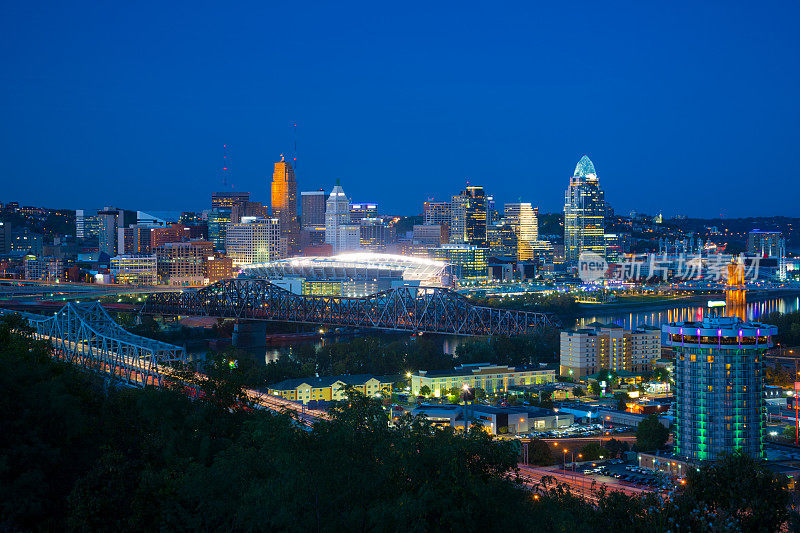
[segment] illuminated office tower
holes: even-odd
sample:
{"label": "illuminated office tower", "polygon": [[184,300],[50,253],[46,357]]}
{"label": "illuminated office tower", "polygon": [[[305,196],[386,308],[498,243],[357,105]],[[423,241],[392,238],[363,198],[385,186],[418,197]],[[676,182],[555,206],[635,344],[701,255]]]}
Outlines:
{"label": "illuminated office tower", "polygon": [[694,460],[717,460],[722,453],[738,450],[756,458],[765,458],[764,437],[765,425],[763,405],[764,391],[763,376],[764,368],[763,355],[773,344],[772,338],[777,332],[777,327],[755,322],[744,322],[736,317],[707,317],[701,322],[679,322],[662,325],[662,331],[666,338],[666,343],[673,348],[676,355],[675,368],[676,395],[675,410],[676,427],[675,436],[675,450],[678,455]]}
{"label": "illuminated office tower", "polygon": [[229,223],[230,225],[233,208],[237,205],[241,210],[246,206],[249,201],[249,192],[214,192],[211,197],[212,209],[208,216],[208,231],[210,240],[213,244],[215,250],[224,251],[225,249],[226,231]]}
{"label": "illuminated office tower", "polygon": [[211,208],[225,208],[232,209],[234,205],[245,205],[249,200],[249,192],[213,192],[211,198]]}
{"label": "illuminated office tower", "polygon": [[534,249],[536,241],[538,241],[538,219],[537,212],[530,203],[507,203],[504,207],[504,219],[514,230],[517,237],[517,259],[525,261],[534,259],[535,253]]}
{"label": "illuminated office tower", "polygon": [[294,171],[290,163],[281,154],[281,160],[274,165],[273,179],[271,185],[271,196],[272,216],[280,221],[281,233],[287,240],[288,251],[291,255],[297,253],[299,241],[299,229],[297,199],[297,186]]}
{"label": "illuminated office tower", "polygon": [[361,235],[360,225],[351,223],[350,212],[350,203],[338,181],[333,189],[326,204],[325,242],[331,245],[335,254],[347,251],[353,251],[360,249]]}
{"label": "illuminated office tower", "polygon": [[228,227],[226,234],[226,254],[231,260],[234,267],[240,265],[273,261],[286,258],[287,238],[282,232],[279,218],[266,218],[244,217],[241,223],[231,223]]}
{"label": "illuminated office tower", "polygon": [[391,221],[386,221],[380,218],[363,218],[359,221],[360,227],[360,248],[367,250],[378,252],[385,252],[389,244],[395,242],[395,229]]}
{"label": "illuminated office tower", "polygon": [[136,211],[125,210],[112,207],[105,207],[103,211],[98,211],[97,215],[100,221],[99,230],[99,245],[100,251],[106,253],[112,257],[121,252],[118,249],[120,231],[132,224],[136,224],[137,220]]}
{"label": "illuminated office tower", "polygon": [[437,201],[429,200],[423,203],[424,213],[424,225],[443,225],[448,227],[448,232],[451,222],[451,202],[443,201]]}
{"label": "illuminated office tower", "polygon": [[490,196],[486,196],[487,222],[487,228],[491,226],[499,221],[501,217],[499,212],[496,206],[494,198],[491,194]]}
{"label": "illuminated office tower", "polygon": [[316,191],[305,191],[301,192],[301,220],[303,227],[314,226],[321,226],[325,224],[326,199],[323,188]]}
{"label": "illuminated office tower", "polygon": [[350,215],[352,223],[358,223],[363,219],[368,218],[373,219],[378,217],[378,207],[376,203],[354,203],[350,205]]}
{"label": "illuminated office tower", "polygon": [[483,187],[477,186],[467,186],[467,188],[458,195],[452,197],[451,204],[451,223],[450,242],[456,244],[467,244],[472,246],[487,247],[486,235],[488,210],[487,212],[487,200]]}
{"label": "illuminated office tower", "polygon": [[564,215],[565,258],[568,263],[577,263],[581,252],[593,252],[601,256],[605,256],[604,234],[605,226],[605,205],[604,194],[600,187],[594,166],[590,159],[584,155],[577,165],[565,194]]}
{"label": "illuminated office tower", "polygon": [[428,248],[429,258],[451,264],[453,274],[461,281],[475,282],[486,281],[488,278],[488,249],[462,244],[447,244],[437,248]]}
{"label": "illuminated office tower", "polygon": [[513,258],[517,258],[519,250],[518,249],[520,242],[513,226],[503,219],[501,221],[490,226],[487,230],[487,237],[489,252],[493,257]]}

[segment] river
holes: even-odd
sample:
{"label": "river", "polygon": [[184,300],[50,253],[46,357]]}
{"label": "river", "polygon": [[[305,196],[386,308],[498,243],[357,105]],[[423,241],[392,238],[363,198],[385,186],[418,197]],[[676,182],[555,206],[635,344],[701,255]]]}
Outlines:
{"label": "river", "polygon": [[[621,325],[628,329],[644,325],[659,326],[663,323],[700,320],[707,309],[707,299],[722,299],[721,295],[704,298],[695,298],[688,300],[666,300],[656,303],[623,305],[619,307],[598,305],[596,309],[584,308],[580,316],[571,324],[565,324],[566,327],[581,327],[593,322],[614,323]],[[749,321],[773,312],[787,313],[800,309],[800,294],[785,294],[778,296],[767,296],[755,297],[746,304],[746,315]],[[265,364],[278,358],[282,354],[291,352],[293,346],[311,343],[318,348],[331,343],[346,342],[355,337],[351,336],[337,336],[314,339],[284,340],[265,346],[246,348],[256,360],[264,360]],[[424,334],[441,341],[444,352],[452,354],[459,344],[470,339],[452,335]],[[388,332],[375,334],[399,340],[412,337],[408,333]]]}

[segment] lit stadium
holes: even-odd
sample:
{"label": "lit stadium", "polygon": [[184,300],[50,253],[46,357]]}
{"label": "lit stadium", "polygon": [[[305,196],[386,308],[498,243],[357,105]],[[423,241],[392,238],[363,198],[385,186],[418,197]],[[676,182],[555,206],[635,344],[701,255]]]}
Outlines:
{"label": "lit stadium", "polygon": [[[309,294],[327,294],[347,296],[362,296],[401,285],[448,286],[450,278],[449,263],[416,257],[366,252],[340,254],[335,256],[295,257],[276,261],[243,265],[240,276],[265,279],[295,292]],[[292,280],[303,280],[303,288],[292,284]]]}

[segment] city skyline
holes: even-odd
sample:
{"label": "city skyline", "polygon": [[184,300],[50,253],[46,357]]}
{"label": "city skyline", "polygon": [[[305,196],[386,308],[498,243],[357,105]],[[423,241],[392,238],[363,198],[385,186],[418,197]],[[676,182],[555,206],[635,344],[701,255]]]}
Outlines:
{"label": "city skyline", "polygon": [[[95,11],[55,6],[33,17],[23,5],[9,6],[1,44],[9,61],[2,92],[6,116],[0,172],[9,184],[1,199],[60,208],[94,208],[126,199],[151,211],[169,209],[179,195],[186,210],[200,210],[209,191],[221,189],[222,145],[230,145],[228,185],[266,203],[269,195],[264,185],[276,157],[297,147],[297,179],[300,190],[329,189],[338,178],[353,197],[379,201],[386,213],[415,214],[420,197],[446,198],[469,183],[490,186],[498,204],[527,200],[547,213],[560,211],[563,184],[576,160],[585,153],[602,168],[604,187],[616,210],[700,216],[799,215],[791,199],[797,186],[783,177],[797,141],[797,71],[784,68],[799,51],[791,21],[797,17],[799,6],[781,6],[781,17],[759,7],[718,8],[685,4],[625,7],[577,4],[568,9],[519,6],[513,21],[501,14],[463,13],[454,20],[441,5],[422,18],[406,13],[320,7],[306,10],[301,23],[260,31],[264,17],[294,19],[280,7],[247,6],[222,11],[200,8],[187,17],[175,7],[159,6],[159,17],[150,17],[152,6],[108,7]],[[684,194],[701,182],[709,191],[731,186],[753,189],[746,204],[702,193]],[[181,33],[163,31],[160,21],[183,20]],[[452,20],[446,40],[435,20]],[[490,38],[471,40],[476,25]],[[115,35],[111,46],[97,45]],[[417,39],[401,39],[409,30]],[[791,194],[773,194],[779,186]],[[372,46],[361,46],[367,34]]]}

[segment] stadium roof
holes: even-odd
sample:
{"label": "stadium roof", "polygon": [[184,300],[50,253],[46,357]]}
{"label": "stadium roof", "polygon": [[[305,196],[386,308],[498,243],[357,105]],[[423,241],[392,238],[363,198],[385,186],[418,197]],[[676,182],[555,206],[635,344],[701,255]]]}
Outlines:
{"label": "stadium roof", "polygon": [[393,277],[405,280],[415,280],[424,281],[441,276],[448,266],[445,262],[416,257],[368,252],[355,252],[326,257],[321,256],[297,257],[270,262],[242,265],[243,274],[273,279],[289,277],[301,277],[315,279],[367,278],[372,277]]}

